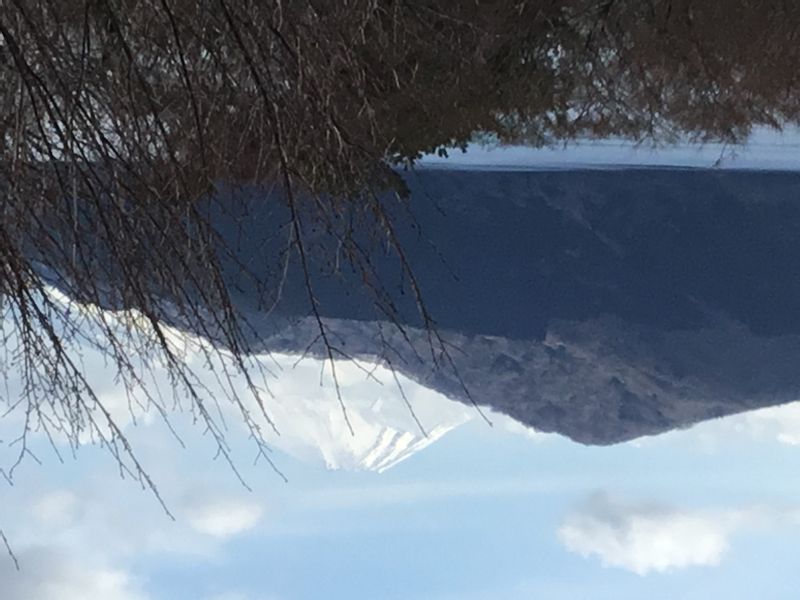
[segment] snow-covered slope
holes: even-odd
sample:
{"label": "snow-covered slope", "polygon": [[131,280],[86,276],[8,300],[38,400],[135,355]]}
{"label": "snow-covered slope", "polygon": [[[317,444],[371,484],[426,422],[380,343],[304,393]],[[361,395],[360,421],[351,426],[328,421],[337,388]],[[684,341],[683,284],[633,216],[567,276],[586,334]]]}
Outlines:
{"label": "snow-covered slope", "polygon": [[[321,362],[309,359],[294,365],[295,357],[285,356],[280,359],[285,368],[271,385],[274,396],[268,403],[268,410],[280,432],[280,436],[269,438],[274,447],[303,460],[323,463],[330,469],[384,471],[394,466],[435,442],[450,431],[473,417],[474,413],[467,406],[449,399],[441,394],[412,384],[401,375],[397,379],[385,368],[369,366],[370,376],[350,362],[337,362],[337,378],[353,433],[348,430],[332,379],[326,375],[325,385],[320,385]],[[401,394],[399,384],[418,420],[418,425]]]}

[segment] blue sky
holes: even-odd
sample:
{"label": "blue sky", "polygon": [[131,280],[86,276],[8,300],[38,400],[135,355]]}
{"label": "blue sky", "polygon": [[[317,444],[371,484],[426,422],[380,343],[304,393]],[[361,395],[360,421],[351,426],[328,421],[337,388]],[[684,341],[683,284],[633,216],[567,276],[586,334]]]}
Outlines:
{"label": "blue sky", "polygon": [[[0,577],[7,600],[103,597],[111,600],[178,599],[250,600],[317,598],[660,598],[751,597],[753,588],[769,598],[794,598],[798,578],[793,560],[800,549],[800,482],[795,476],[800,457],[800,406],[790,405],[699,425],[692,429],[607,448],[585,447],[553,435],[533,434],[496,414],[494,428],[473,417],[383,473],[326,469],[322,456],[297,458],[277,451],[276,460],[290,480],[286,484],[264,465],[250,467],[252,454],[243,435],[230,431],[235,457],[253,491],[248,493],[222,462],[212,460],[214,448],[198,429],[176,421],[189,446],[184,451],[156,420],[128,428],[139,456],[151,473],[176,520],[170,521],[153,497],[130,480],[122,480],[108,455],[88,444],[80,448],[76,459],[60,465],[41,439],[33,442],[42,465],[27,459],[12,486],[1,486],[2,526],[22,564],[17,573],[8,561],[0,562]],[[402,401],[394,389],[352,376],[346,396],[352,410],[374,420],[381,412],[370,412],[378,395],[384,404]],[[285,397],[302,398],[310,377],[301,370],[286,369],[277,384]],[[432,408],[425,417],[429,426],[439,410],[448,423],[465,408],[441,397],[423,396]],[[324,404],[333,398],[329,380],[311,400]],[[14,422],[6,420],[2,440],[9,442]],[[416,384],[403,382],[413,399]],[[317,373],[319,364],[305,364]]]}

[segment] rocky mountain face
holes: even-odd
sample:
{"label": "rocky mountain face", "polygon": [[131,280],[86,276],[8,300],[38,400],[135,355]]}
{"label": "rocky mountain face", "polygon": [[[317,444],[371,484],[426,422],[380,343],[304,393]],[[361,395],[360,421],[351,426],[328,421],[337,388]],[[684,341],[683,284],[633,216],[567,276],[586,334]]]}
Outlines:
{"label": "rocky mountain face", "polygon": [[[427,333],[421,329],[387,336],[385,323],[328,319],[326,325],[352,357],[380,362],[385,355],[387,342],[401,350],[394,363],[397,370],[407,377],[468,406],[473,403],[507,415],[535,430],[561,434],[581,443],[607,445],[689,426],[697,422],[798,399],[800,375],[795,367],[800,356],[800,335],[761,338],[740,327],[722,326],[695,331],[661,332],[609,318],[588,322],[554,322],[544,340],[515,340],[502,337],[448,333],[444,335],[452,350],[452,366],[436,366],[421,358],[430,353]],[[305,317],[264,341],[275,351],[292,353],[312,345],[312,353],[322,359],[324,351],[314,340],[317,336],[317,323]],[[469,409],[476,418],[477,409]]]}
{"label": "rocky mountain face", "polygon": [[[431,169],[407,175],[415,224],[401,229],[405,248],[440,332],[451,349],[448,361],[431,361],[430,337],[399,290],[397,300],[400,329],[370,310],[369,299],[345,274],[314,280],[326,324],[349,356],[390,361],[403,374],[452,398],[498,410],[537,430],[560,433],[585,444],[610,444],[800,397],[800,174],[650,169],[593,171],[452,171]],[[301,290],[289,283],[276,316],[261,324],[262,342],[277,351],[322,353]],[[375,264],[391,277],[396,271],[389,257],[377,257]]]}

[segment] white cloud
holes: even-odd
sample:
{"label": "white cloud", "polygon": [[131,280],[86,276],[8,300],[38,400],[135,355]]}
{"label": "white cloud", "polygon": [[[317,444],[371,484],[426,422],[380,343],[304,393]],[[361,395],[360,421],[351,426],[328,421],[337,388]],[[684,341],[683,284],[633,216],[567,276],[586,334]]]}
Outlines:
{"label": "white cloud", "polygon": [[225,538],[240,534],[253,528],[259,521],[263,512],[261,506],[255,503],[238,500],[220,500],[193,507],[188,510],[189,523],[194,530],[214,537]]}
{"label": "white cloud", "polygon": [[79,511],[79,504],[76,495],[72,492],[68,490],[56,490],[45,494],[32,504],[30,511],[33,517],[43,525],[50,527],[68,527],[73,524]]}
{"label": "white cloud", "polygon": [[147,596],[141,593],[133,578],[123,570],[84,563],[66,554],[43,548],[29,548],[18,556],[21,567],[18,572],[10,560],[0,560],[0,578],[3,600],[84,600],[88,598],[96,598],[106,600],[146,600]]}
{"label": "white cloud", "polygon": [[604,566],[618,567],[643,575],[652,572],[662,572],[694,566],[718,566],[729,546],[729,537],[737,529],[755,517],[751,512],[726,510],[714,512],[689,511],[644,504],[634,504],[619,502],[601,494],[591,498],[581,510],[569,516],[558,530],[559,538],[568,550],[585,557],[596,556]]}
{"label": "white cloud", "polygon": [[537,443],[541,443],[558,439],[562,437],[557,434],[539,431],[516,420],[502,413],[491,411],[491,419],[495,427],[500,428],[515,435],[519,435],[527,438]]}
{"label": "white cloud", "polygon": [[748,430],[758,437],[765,435],[772,437],[782,443],[795,446],[800,444],[800,403],[795,402],[790,404],[766,408],[750,412],[738,417],[738,422],[733,422],[740,427]]}
{"label": "white cloud", "polygon": [[724,451],[726,443],[744,438],[761,443],[771,441],[791,446],[800,446],[800,401],[791,403],[758,409],[707,421],[694,426],[689,430],[677,430],[664,435],[637,439],[629,444],[642,447],[675,443],[677,437],[690,437],[698,450],[713,453]]}

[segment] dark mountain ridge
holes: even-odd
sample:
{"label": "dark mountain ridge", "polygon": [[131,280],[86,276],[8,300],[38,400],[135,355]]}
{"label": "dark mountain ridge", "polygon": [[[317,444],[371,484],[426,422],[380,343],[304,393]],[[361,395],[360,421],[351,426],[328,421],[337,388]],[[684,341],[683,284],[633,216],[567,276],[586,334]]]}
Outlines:
{"label": "dark mountain ridge", "polygon": [[[406,207],[387,203],[403,249],[451,358],[434,364],[429,337],[395,256],[377,243],[368,257],[396,311],[389,320],[353,269],[331,269],[337,241],[324,231],[309,231],[310,279],[323,321],[336,345],[350,357],[387,361],[408,376],[459,401],[491,407],[539,430],[561,433],[583,443],[609,444],[690,425],[699,421],[800,399],[800,174],[787,172],[656,169],[516,171],[421,169],[403,174],[410,193]],[[304,278],[294,256],[289,262],[286,281],[264,304],[233,261],[222,264],[234,302],[252,326],[249,351],[305,352],[324,357]],[[281,264],[271,260],[286,242],[287,211],[278,188],[233,190],[221,188],[213,206],[212,223],[238,259],[260,278],[272,281]]]}
{"label": "dark mountain ridge", "polygon": [[[386,359],[408,376],[455,399],[491,407],[537,429],[561,433],[583,443],[608,444],[686,426],[706,419],[800,399],[800,192],[800,173],[656,169],[562,171],[480,171],[424,169],[406,175],[414,220],[397,220],[400,237],[439,330],[453,349],[451,367],[431,364],[429,341],[407,290],[393,295],[404,336],[377,311],[353,275],[316,275],[313,282],[322,315],[338,345],[352,357]],[[263,345],[274,351],[323,355],[302,282],[290,277],[276,312],[267,320],[250,311]],[[244,256],[264,247],[257,235],[276,214],[260,212],[271,201],[255,190],[248,219],[239,220],[238,245]],[[374,265],[388,282],[399,273],[390,256],[375,254]],[[247,294],[240,295],[240,306],[248,306]]]}

